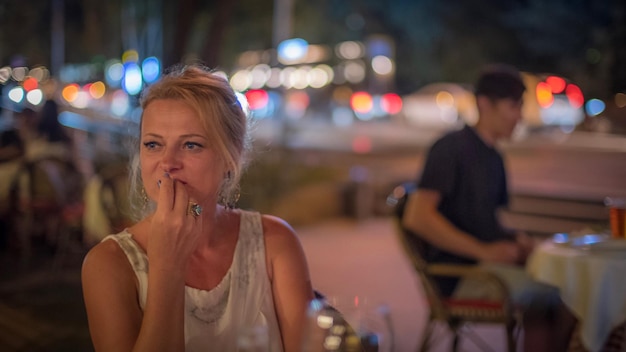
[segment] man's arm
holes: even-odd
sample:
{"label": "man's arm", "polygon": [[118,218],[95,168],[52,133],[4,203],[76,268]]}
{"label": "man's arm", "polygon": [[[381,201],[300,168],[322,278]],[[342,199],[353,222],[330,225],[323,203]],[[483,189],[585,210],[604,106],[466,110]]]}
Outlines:
{"label": "man's arm", "polygon": [[432,245],[436,247],[454,254],[480,261],[511,263],[516,263],[520,255],[520,249],[515,243],[504,241],[489,243],[484,243],[467,233],[460,230],[444,217],[438,210],[438,206],[441,200],[441,195],[437,190],[423,189],[418,189],[408,198],[402,222],[405,227],[417,234]]}

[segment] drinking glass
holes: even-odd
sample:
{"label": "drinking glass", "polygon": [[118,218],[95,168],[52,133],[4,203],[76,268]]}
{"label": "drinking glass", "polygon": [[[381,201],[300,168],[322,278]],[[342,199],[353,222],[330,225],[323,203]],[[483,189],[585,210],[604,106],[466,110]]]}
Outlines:
{"label": "drinking glass", "polygon": [[269,337],[268,330],[266,326],[252,326],[244,329],[239,333],[237,341],[237,352],[269,352]]}
{"label": "drinking glass", "polygon": [[610,215],[610,219],[611,233],[613,238],[617,238],[624,239],[626,236],[626,199],[623,198],[607,197],[605,199],[605,205],[609,207]]}
{"label": "drinking glass", "polygon": [[304,351],[309,352],[329,351],[348,352],[356,351],[363,352],[393,352],[393,333],[390,314],[388,307],[382,304],[371,304],[367,299],[360,296],[350,296],[348,297],[333,297],[324,300],[316,299],[310,303],[308,311],[308,321],[304,336]]}

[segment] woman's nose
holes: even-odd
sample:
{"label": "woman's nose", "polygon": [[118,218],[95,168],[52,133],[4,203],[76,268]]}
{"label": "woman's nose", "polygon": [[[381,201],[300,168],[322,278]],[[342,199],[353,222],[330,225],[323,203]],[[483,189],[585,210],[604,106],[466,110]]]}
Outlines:
{"label": "woman's nose", "polygon": [[181,162],[178,154],[176,150],[168,148],[164,152],[162,156],[160,164],[164,172],[170,172],[180,168]]}

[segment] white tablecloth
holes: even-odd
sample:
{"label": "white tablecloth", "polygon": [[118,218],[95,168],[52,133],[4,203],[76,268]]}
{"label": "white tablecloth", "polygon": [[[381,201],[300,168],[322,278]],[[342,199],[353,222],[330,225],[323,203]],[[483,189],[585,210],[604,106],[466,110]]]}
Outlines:
{"label": "white tablecloth", "polygon": [[582,342],[591,352],[595,352],[600,350],[613,328],[626,320],[626,249],[616,249],[592,250],[571,247],[561,244],[556,244],[551,241],[546,241],[536,248],[527,262],[527,272],[535,279],[558,287],[563,301],[580,320]]}

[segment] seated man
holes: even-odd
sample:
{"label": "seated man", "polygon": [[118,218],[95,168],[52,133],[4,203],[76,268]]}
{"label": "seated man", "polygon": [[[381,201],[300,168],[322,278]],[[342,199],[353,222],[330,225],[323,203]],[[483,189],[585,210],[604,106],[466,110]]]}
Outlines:
{"label": "seated man", "polygon": [[[425,260],[431,263],[481,264],[488,270],[494,272],[506,282],[515,302],[524,308],[525,350],[542,351],[565,351],[576,320],[563,306],[555,288],[535,282],[526,275],[520,264],[524,263],[527,255],[532,249],[531,241],[525,233],[505,229],[498,220],[497,211],[508,204],[507,182],[503,159],[496,147],[496,141],[510,138],[515,127],[522,117],[522,97],[525,87],[519,72],[512,67],[500,65],[485,69],[474,88],[479,118],[475,126],[467,126],[444,136],[433,144],[428,154],[416,190],[407,201],[403,225],[423,238],[428,244]],[[469,281],[464,281],[458,284],[456,279],[440,279],[437,283],[443,295],[470,298],[485,298],[482,285]]]}

